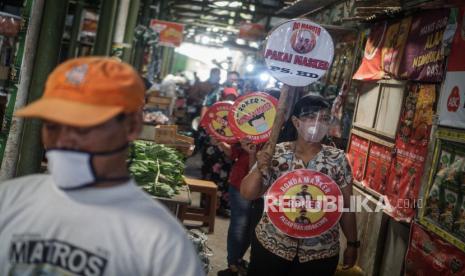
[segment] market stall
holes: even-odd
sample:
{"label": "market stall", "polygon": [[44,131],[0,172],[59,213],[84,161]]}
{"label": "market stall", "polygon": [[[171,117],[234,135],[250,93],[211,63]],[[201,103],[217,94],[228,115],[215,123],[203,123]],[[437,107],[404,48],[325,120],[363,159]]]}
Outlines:
{"label": "market stall", "polygon": [[[384,260],[380,265],[378,272],[400,274],[403,270],[408,275],[421,275],[422,271],[452,275],[461,271],[461,259],[465,256],[462,229],[462,184],[465,168],[463,162],[463,124],[463,100],[460,93],[464,78],[460,75],[464,66],[459,62],[463,45],[463,9],[452,8],[436,8],[401,14],[392,19],[372,21],[360,65],[353,77],[359,90],[348,149],[356,185],[363,193],[388,202],[390,207],[384,210],[387,221],[388,232],[398,236],[398,245],[386,241],[383,252]],[[454,255],[442,260],[442,251],[421,249],[428,240],[439,248],[453,247]],[[407,255],[405,266],[398,257],[401,252]],[[420,257],[419,251],[430,252],[431,258]],[[440,260],[442,264],[438,265],[435,260]],[[410,239],[405,239],[410,231]]]}

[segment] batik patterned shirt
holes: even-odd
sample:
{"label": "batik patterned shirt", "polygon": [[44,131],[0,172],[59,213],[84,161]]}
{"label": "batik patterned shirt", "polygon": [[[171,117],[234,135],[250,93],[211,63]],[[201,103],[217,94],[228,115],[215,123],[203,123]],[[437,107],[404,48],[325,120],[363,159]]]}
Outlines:
{"label": "batik patterned shirt", "polygon": [[[265,212],[255,230],[257,238],[263,247],[274,254],[287,260],[291,261],[297,256],[300,263],[335,256],[339,254],[339,223],[324,233],[317,237],[302,239],[294,238],[286,235],[278,230],[271,222],[266,212]],[[286,142],[277,145],[274,155],[272,159],[269,178],[263,180],[265,184],[271,184],[282,175],[292,170],[308,168],[325,174],[330,177],[338,184],[341,189],[352,183],[352,176],[351,169],[343,151],[332,147],[323,145],[321,150],[316,155],[307,165],[301,160],[296,157],[294,151],[295,147],[293,142]]]}

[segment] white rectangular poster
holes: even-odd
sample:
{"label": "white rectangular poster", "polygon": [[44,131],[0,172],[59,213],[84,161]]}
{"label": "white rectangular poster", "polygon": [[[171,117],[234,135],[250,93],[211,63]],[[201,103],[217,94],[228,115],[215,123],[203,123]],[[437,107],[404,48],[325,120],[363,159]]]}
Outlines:
{"label": "white rectangular poster", "polygon": [[439,124],[444,126],[448,126],[456,128],[460,128],[465,129],[465,71],[461,71],[457,72],[447,72],[445,82],[441,92],[439,106],[438,110],[439,112]]}

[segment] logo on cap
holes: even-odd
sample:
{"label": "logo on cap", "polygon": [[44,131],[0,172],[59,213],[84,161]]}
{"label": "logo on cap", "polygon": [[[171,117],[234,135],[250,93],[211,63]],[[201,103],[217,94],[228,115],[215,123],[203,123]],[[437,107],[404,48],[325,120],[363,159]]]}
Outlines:
{"label": "logo on cap", "polygon": [[66,73],[66,77],[67,81],[71,83],[71,84],[78,85],[82,83],[83,82],[88,70],[88,65],[86,64],[81,64],[83,65],[76,66]]}

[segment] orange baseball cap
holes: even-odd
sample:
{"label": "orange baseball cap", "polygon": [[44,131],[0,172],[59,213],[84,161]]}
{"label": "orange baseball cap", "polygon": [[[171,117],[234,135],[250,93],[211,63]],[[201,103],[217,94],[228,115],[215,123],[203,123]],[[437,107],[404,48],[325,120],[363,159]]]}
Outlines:
{"label": "orange baseball cap", "polygon": [[67,61],[59,65],[48,77],[43,95],[40,99],[17,111],[14,115],[23,117],[38,118],[76,127],[89,127],[98,125],[121,113],[129,113],[137,111],[143,107],[145,90],[144,83],[136,71],[129,65],[111,58],[99,57],[82,57]]}

